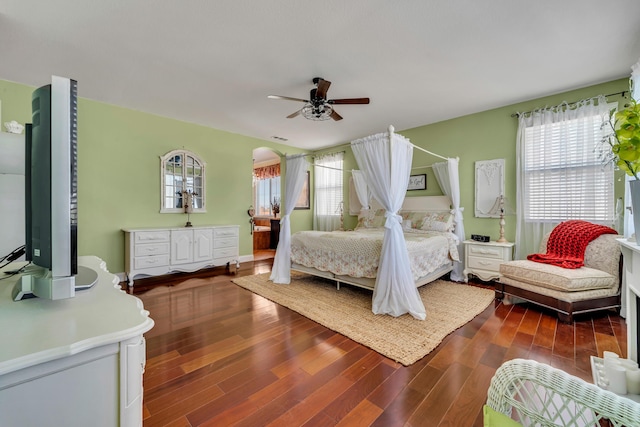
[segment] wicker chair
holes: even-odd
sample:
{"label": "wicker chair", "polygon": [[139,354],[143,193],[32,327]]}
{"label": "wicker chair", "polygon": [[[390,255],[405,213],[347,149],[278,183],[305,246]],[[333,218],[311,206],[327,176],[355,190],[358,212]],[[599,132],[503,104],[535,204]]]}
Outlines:
{"label": "wicker chair", "polygon": [[497,412],[504,414],[526,426],[580,427],[589,426],[599,427],[603,425],[620,426],[640,426],[640,404],[601,388],[553,367],[531,360],[515,359],[506,362],[499,367],[491,381],[488,393],[487,405]]}

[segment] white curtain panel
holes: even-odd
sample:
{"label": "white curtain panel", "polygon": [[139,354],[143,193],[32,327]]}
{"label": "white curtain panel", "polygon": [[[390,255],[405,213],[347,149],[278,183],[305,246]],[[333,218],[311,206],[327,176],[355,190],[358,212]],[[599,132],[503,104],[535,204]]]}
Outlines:
{"label": "white curtain panel", "polygon": [[[584,143],[581,147],[583,151],[581,157],[588,158],[593,156],[594,148],[601,138],[592,129],[599,129],[604,115],[608,113],[609,108],[604,97],[600,96],[596,105],[593,99],[582,101],[574,108],[568,108],[563,105],[542,109],[535,110],[528,114],[520,114],[517,134],[516,157],[517,180],[516,209],[516,232],[515,259],[525,259],[528,254],[539,252],[539,245],[544,235],[552,230],[559,222],[525,220],[525,209],[526,203],[525,190],[525,132],[528,127],[534,127],[536,134],[535,139],[552,141],[557,130],[552,124],[565,122],[580,121],[584,131],[580,133]],[[549,180],[559,173],[557,169],[549,169]],[[590,182],[589,177],[585,175],[584,182]],[[585,173],[591,174],[590,169],[585,169]]]}
{"label": "white curtain panel", "polygon": [[464,209],[460,205],[459,160],[450,158],[445,162],[433,163],[432,168],[437,180],[444,194],[450,197],[452,201],[452,214],[454,215],[455,229],[455,233],[458,238],[458,249],[460,261],[454,261],[454,268],[450,275],[451,280],[460,282],[464,281],[463,271],[464,269],[463,256],[465,233],[462,213]]}
{"label": "white curtain panel", "polygon": [[285,196],[281,209],[281,214],[279,240],[270,278],[274,283],[283,284],[290,284],[291,254],[291,240],[290,215],[294,208],[305,182],[308,165],[304,155],[286,156]]}
{"label": "white curtain panel", "polygon": [[372,196],[371,192],[367,185],[366,179],[363,174],[360,170],[352,170],[352,175],[357,196],[362,207],[361,210],[367,210],[370,208],[370,204]]}
{"label": "white curtain panel", "polygon": [[371,136],[351,142],[351,146],[357,162],[375,199],[386,209],[386,220],[381,254],[372,303],[373,314],[387,314],[397,317],[407,313],[419,320],[426,320],[426,311],[415,286],[410,267],[409,258],[402,229],[402,217],[397,215],[406,194],[412,161],[413,146],[405,137],[389,132]]}

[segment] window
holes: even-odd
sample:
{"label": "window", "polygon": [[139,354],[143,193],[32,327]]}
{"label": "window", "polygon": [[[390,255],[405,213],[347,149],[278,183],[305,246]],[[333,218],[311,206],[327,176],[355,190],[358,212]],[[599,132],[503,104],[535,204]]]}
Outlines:
{"label": "window", "polygon": [[524,135],[522,171],[525,222],[557,223],[572,219],[580,219],[594,222],[611,224],[615,220],[613,167],[604,167],[599,157],[597,148],[603,136],[602,124],[604,116],[592,109],[590,114],[579,115],[569,120],[549,121],[542,123],[535,123],[525,128]]}
{"label": "window", "polygon": [[316,157],[314,170],[315,194],[315,205],[314,227],[316,230],[329,231],[335,230],[341,227],[341,220],[343,196],[343,152]]}
{"label": "window", "polygon": [[205,197],[205,164],[198,156],[191,152],[183,150],[174,150],[161,157],[161,186],[162,190],[161,201],[162,199],[160,213],[183,213],[185,208],[183,202],[187,193],[191,193],[190,197],[193,205],[191,209],[195,212],[206,212]]}
{"label": "window", "polygon": [[280,194],[281,185],[280,174],[280,163],[276,164],[254,168],[254,197],[255,215],[260,216],[270,216],[273,212],[273,205],[277,203],[280,206],[281,195]]}

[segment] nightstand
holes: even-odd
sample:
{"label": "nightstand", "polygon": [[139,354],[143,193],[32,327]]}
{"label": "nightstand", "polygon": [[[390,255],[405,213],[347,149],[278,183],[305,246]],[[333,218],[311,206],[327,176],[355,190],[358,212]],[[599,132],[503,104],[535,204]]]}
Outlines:
{"label": "nightstand", "polygon": [[488,242],[480,242],[472,240],[464,240],[465,253],[464,257],[465,261],[465,267],[463,274],[465,282],[468,282],[468,274],[474,274],[482,280],[487,281],[500,278],[499,268],[501,263],[507,262],[512,260],[514,243],[509,242],[499,243],[494,241]]}

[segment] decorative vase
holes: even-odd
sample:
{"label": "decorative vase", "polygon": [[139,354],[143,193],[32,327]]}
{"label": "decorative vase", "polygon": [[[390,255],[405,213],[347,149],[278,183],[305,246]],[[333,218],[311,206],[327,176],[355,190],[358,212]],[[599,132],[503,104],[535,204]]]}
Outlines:
{"label": "decorative vase", "polygon": [[636,238],[636,242],[640,244],[638,237],[640,234],[640,180],[629,180],[631,198],[632,214],[634,227]]}

